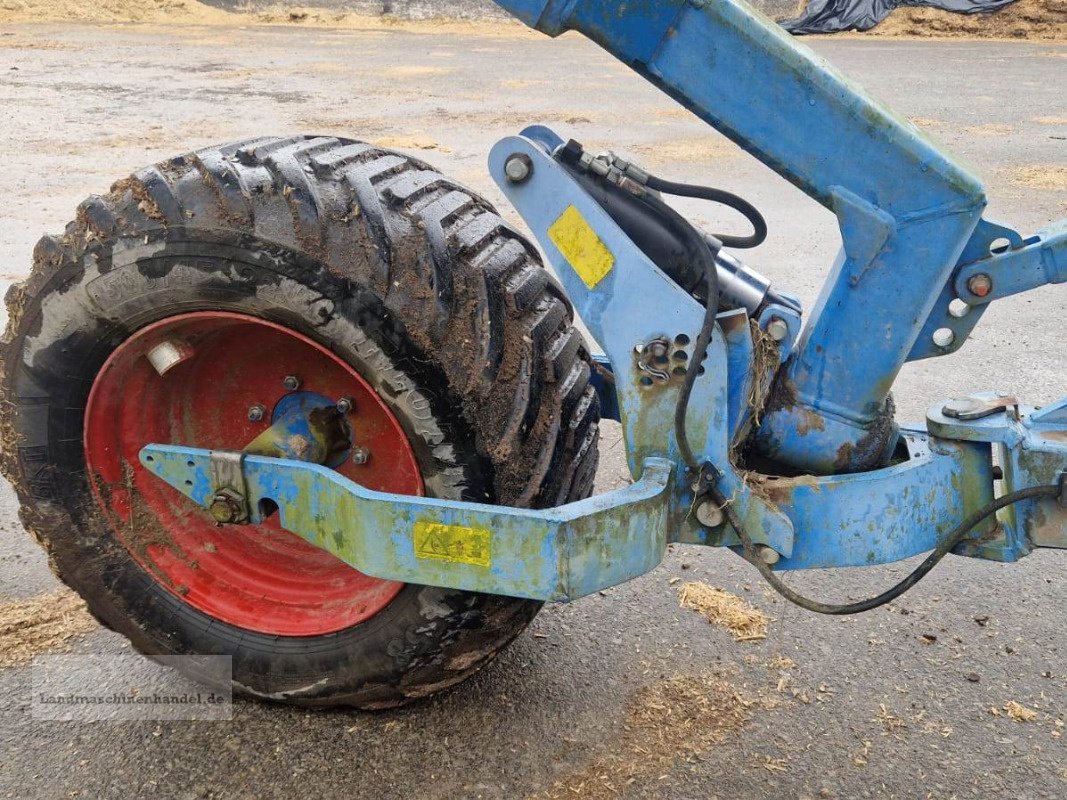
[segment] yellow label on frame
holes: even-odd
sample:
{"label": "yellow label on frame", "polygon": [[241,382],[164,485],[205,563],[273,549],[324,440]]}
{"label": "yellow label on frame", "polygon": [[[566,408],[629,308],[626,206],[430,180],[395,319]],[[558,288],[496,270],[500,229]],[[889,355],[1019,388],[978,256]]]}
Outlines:
{"label": "yellow label on frame", "polygon": [[425,521],[415,522],[413,537],[415,556],[420,559],[429,559],[487,567],[491,565],[491,531],[487,529],[472,528]]}
{"label": "yellow label on frame", "polygon": [[593,289],[613,268],[615,261],[614,256],[576,207],[571,204],[548,230],[548,236],[589,289]]}

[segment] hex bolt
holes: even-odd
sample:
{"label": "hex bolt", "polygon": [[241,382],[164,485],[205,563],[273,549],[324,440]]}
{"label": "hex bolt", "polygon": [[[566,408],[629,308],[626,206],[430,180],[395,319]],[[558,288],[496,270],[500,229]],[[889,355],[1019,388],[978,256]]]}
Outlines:
{"label": "hex bolt", "polygon": [[780,554],[776,550],[766,545],[757,545],[756,550],[758,556],[763,563],[769,566],[772,566],[778,562],[780,558]]}
{"label": "hex bolt", "polygon": [[261,404],[256,404],[249,407],[247,416],[249,421],[254,422],[262,421],[266,413],[265,407]]}
{"label": "hex bolt", "polygon": [[973,276],[968,280],[967,285],[968,290],[975,296],[983,298],[987,296],[991,293],[993,287],[993,283],[991,278],[988,274],[980,273]]}
{"label": "hex bolt", "polygon": [[370,457],[370,453],[366,448],[356,447],[351,451],[351,457],[354,464],[361,465],[366,464]]}
{"label": "hex bolt", "polygon": [[709,528],[714,528],[720,526],[724,521],[724,513],[720,507],[710,498],[699,503],[696,508],[695,514],[698,521],[702,526]]}
{"label": "hex bolt", "polygon": [[353,405],[351,399],[346,397],[342,397],[336,401],[336,409],[341,414],[348,414],[352,409]]}
{"label": "hex bolt", "polygon": [[522,183],[529,179],[533,171],[533,165],[529,156],[523,153],[515,153],[508,156],[505,162],[504,169],[505,175],[509,183],[517,184]]}
{"label": "hex bolt", "polygon": [[776,342],[781,342],[789,335],[789,327],[786,321],[779,317],[772,317],[768,323],[766,329],[767,334]]}
{"label": "hex bolt", "polygon": [[216,494],[209,507],[209,512],[218,524],[232,524],[242,522],[246,519],[246,512],[243,499],[235,493],[228,490]]}
{"label": "hex bolt", "polygon": [[300,388],[301,382],[297,376],[293,375],[287,375],[283,380],[283,387],[290,391],[294,391]]}

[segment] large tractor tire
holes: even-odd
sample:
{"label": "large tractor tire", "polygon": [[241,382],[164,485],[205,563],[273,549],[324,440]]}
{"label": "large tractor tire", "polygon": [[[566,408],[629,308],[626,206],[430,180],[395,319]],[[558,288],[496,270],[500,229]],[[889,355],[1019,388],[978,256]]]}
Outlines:
{"label": "large tractor tire", "polygon": [[[385,581],[364,575],[272,523],[218,527],[207,513],[140,467],[136,453],[149,441],[239,450],[270,424],[270,409],[295,386],[331,397],[349,397],[355,442],[370,458],[350,459],[335,469],[371,489],[518,506],[549,507],[589,496],[597,461],[598,403],[589,382],[589,357],[564,294],[539,262],[536,251],[481,198],[406,155],[350,140],[304,137],[257,139],[180,156],[117,182],[108,195],[85,201],[63,236],[44,238],[36,248],[31,276],[8,293],[9,323],[4,341],[0,412],[4,473],[18,491],[23,523],[47,550],[56,574],[85,598],[93,615],[147,655],[231,654],[234,689],[244,694],[305,705],[396,706],[455,684],[485,664],[529,623],[541,605],[533,601]],[[161,370],[148,357],[162,342],[179,354]]]}

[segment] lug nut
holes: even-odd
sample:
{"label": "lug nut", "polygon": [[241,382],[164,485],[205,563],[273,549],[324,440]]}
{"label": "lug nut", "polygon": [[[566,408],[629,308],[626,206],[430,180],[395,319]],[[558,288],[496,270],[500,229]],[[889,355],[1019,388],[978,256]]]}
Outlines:
{"label": "lug nut", "polygon": [[766,330],[767,334],[776,342],[781,342],[789,335],[789,327],[785,320],[778,317],[772,317],[768,323]]}
{"label": "lug nut", "polygon": [[971,277],[968,281],[967,286],[968,290],[975,296],[984,298],[990,294],[993,287],[993,283],[991,278],[988,274],[980,273]]}
{"label": "lug nut", "polygon": [[698,522],[703,526],[709,528],[714,528],[720,526],[724,520],[724,514],[722,510],[714,501],[710,500],[705,500],[698,504],[695,512]]}
{"label": "lug nut", "polygon": [[533,170],[532,160],[525,153],[516,153],[509,156],[506,160],[504,168],[505,175],[508,181],[515,184],[522,183],[528,180]]}
{"label": "lug nut", "polygon": [[252,422],[257,422],[262,420],[266,414],[266,410],[264,406],[260,404],[255,404],[248,409],[248,420]]}
{"label": "lug nut", "polygon": [[351,457],[354,464],[361,465],[366,464],[370,457],[370,453],[367,449],[360,447],[355,447],[351,453]]}
{"label": "lug nut", "polygon": [[283,379],[283,387],[292,392],[300,388],[301,382],[297,376],[289,375]]}
{"label": "lug nut", "polygon": [[352,402],[350,398],[342,397],[336,401],[336,408],[339,413],[346,414],[352,410]]}

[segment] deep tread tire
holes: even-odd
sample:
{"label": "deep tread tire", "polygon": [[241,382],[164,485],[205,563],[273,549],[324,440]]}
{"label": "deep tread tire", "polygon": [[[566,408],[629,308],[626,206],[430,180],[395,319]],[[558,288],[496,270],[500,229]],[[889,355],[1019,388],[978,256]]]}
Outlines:
{"label": "deep tread tire", "polygon": [[9,324],[3,341],[0,416],[3,472],[19,493],[22,521],[44,547],[58,576],[84,596],[94,616],[148,654],[227,653],[234,655],[234,688],[247,694],[308,705],[394,706],[455,684],[479,668],[516,636],[539,610],[536,602],[411,585],[373,619],[338,633],[311,637],[268,637],[218,623],[159,587],[109,534],[106,519],[92,501],[81,441],[84,407],[94,375],[109,353],[136,329],[169,315],[203,309],[242,311],[288,325],[334,349],[374,383],[410,433],[430,495],[543,508],[589,496],[597,463],[598,404],[590,382],[590,359],[563,291],[542,267],[535,250],[482,199],[416,159],[361,142],[325,137],[259,138],[201,151],[147,168],[83,203],[62,237],[46,237],[37,245],[31,277],[8,292]]}

